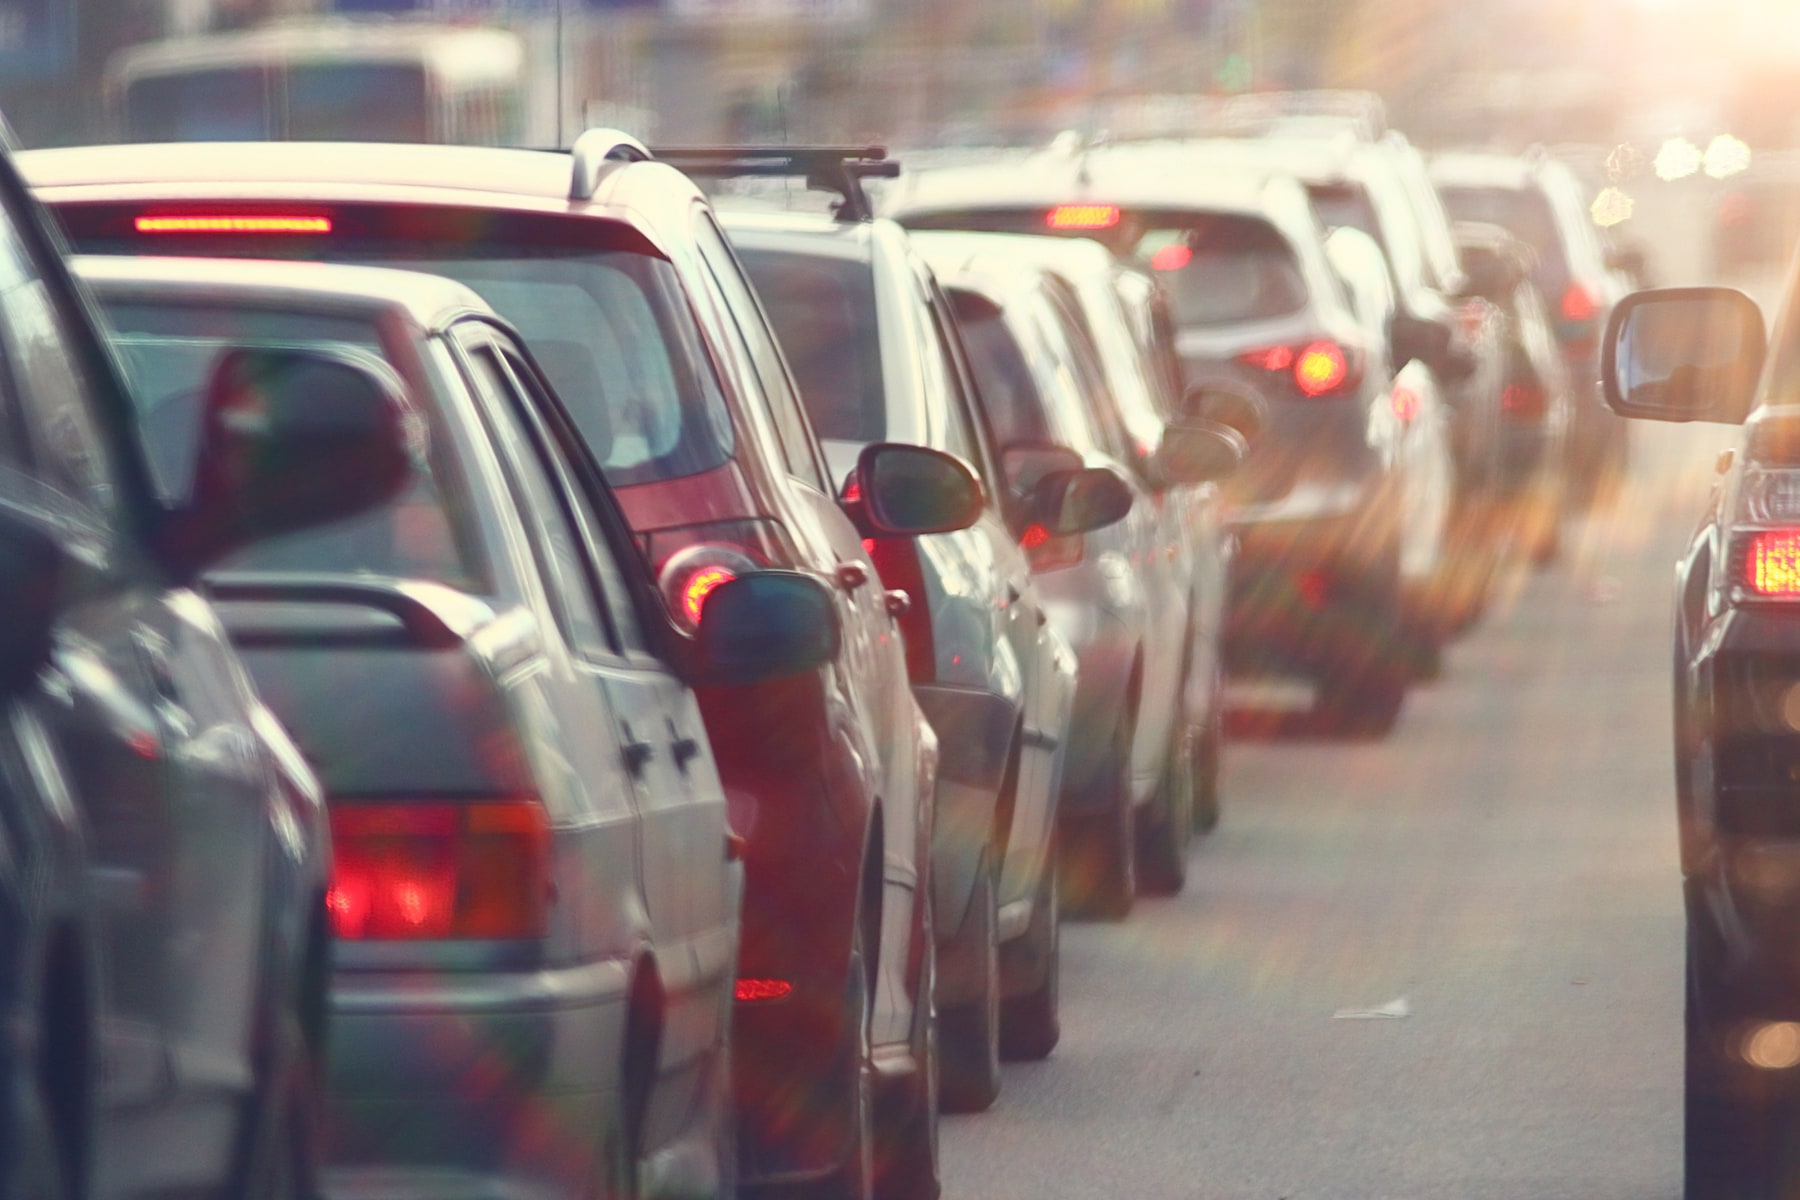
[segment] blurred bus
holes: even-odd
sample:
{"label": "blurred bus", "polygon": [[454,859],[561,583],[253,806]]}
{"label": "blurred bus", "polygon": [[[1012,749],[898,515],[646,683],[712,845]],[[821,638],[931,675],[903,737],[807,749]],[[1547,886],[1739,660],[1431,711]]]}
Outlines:
{"label": "blurred bus", "polygon": [[128,141],[319,140],[519,145],[524,141],[526,58],[521,38],[503,29],[418,23],[327,20],[168,40],[123,50],[108,66],[105,87],[113,128]]}

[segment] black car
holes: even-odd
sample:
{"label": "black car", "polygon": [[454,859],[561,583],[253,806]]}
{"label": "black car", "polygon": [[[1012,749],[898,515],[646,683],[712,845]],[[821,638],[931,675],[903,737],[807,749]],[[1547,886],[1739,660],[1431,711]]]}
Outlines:
{"label": "black car", "polygon": [[7,160],[0,167],[0,623],[6,628],[0,671],[0,1007],[0,1191],[10,1197],[311,1196],[328,962],[328,842],[321,789],[296,748],[254,692],[215,612],[193,587],[200,571],[283,535],[355,514],[393,495],[412,477],[415,448],[404,398],[360,361],[309,348],[223,348],[200,367],[180,499],[161,500],[134,429],[132,403],[53,238]]}
{"label": "black car", "polygon": [[1789,303],[1766,351],[1763,317],[1754,302],[1735,290],[1713,287],[1634,292],[1617,305],[1602,350],[1605,400],[1620,415],[1654,420],[1746,423],[1742,443],[1720,460],[1721,477],[1677,567],[1674,643],[1674,724],[1678,832],[1687,928],[1685,1059],[1686,1200],[1786,1197],[1800,1185],[1800,808],[1793,802],[1800,766],[1800,398],[1800,316]]}

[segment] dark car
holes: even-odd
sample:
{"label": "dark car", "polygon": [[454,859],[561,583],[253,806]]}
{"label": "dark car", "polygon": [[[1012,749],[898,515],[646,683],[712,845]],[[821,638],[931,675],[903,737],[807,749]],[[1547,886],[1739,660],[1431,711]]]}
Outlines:
{"label": "dark car", "polygon": [[1434,158],[1429,169],[1447,210],[1458,221],[1490,222],[1508,229],[1532,248],[1535,258],[1531,277],[1552,317],[1557,340],[1578,393],[1568,444],[1569,469],[1583,503],[1610,493],[1630,462],[1627,426],[1599,402],[1599,337],[1621,292],[1579,182],[1569,166],[1542,153],[1519,157],[1497,154],[1447,153]]}
{"label": "dark car", "polygon": [[1673,663],[1677,822],[1686,919],[1685,1172],[1687,1200],[1733,1200],[1790,1196],[1800,1184],[1800,812],[1793,799],[1800,764],[1800,395],[1800,319],[1789,300],[1766,349],[1762,313],[1745,294],[1726,288],[1684,288],[1632,293],[1616,306],[1602,349],[1605,399],[1620,415],[1652,420],[1746,423],[1742,442],[1720,460],[1721,476],[1677,566]]}
{"label": "dark car", "polygon": [[197,363],[180,499],[164,499],[154,486],[116,364],[11,163],[0,156],[0,461],[0,693],[0,863],[0,1191],[12,1198],[312,1195],[328,962],[328,839],[322,791],[297,749],[257,695],[215,612],[194,588],[197,575],[303,530],[348,517],[397,493],[412,473],[411,411],[388,377],[344,356],[302,348],[227,347]]}
{"label": "dark car", "polygon": [[[30,152],[27,172],[82,248],[118,253],[326,259],[425,269],[463,281],[522,333],[605,474],[678,621],[695,624],[712,587],[767,567],[805,570],[832,585],[844,634],[838,655],[808,678],[698,691],[735,829],[743,835],[746,878],[734,1038],[743,1180],[863,1195],[873,1171],[900,1193],[937,1188],[930,981],[929,871],[936,742],[908,687],[901,634],[859,530],[844,511],[780,353],[743,273],[695,183],[622,133],[592,129],[568,153],[443,146],[272,144],[129,146]],[[892,534],[952,528],[977,518],[980,490],[965,466],[921,448],[904,448],[907,470],[865,472],[862,497],[872,520]]]}
{"label": "dark car", "polygon": [[218,345],[308,345],[384,368],[407,394],[427,451],[410,489],[355,521],[260,548],[209,574],[206,582],[259,687],[322,777],[336,856],[327,905],[336,940],[325,1134],[328,1187],[334,1196],[437,1196],[450,1189],[580,1195],[687,1163],[696,1192],[729,1197],[735,1173],[729,1055],[741,871],[717,773],[689,682],[735,686],[817,670],[839,640],[834,606],[824,585],[787,571],[746,575],[711,592],[692,639],[675,628],[591,464],[558,458],[563,413],[514,335],[470,289],[441,278],[369,267],[119,257],[78,260],[129,367],[154,472],[165,493],[182,493],[202,371]]}
{"label": "dark car", "polygon": [[[1432,656],[1451,618],[1434,612],[1443,518],[1408,500],[1431,496],[1406,481],[1402,440],[1430,430],[1384,419],[1392,401],[1387,346],[1372,347],[1324,251],[1322,230],[1304,189],[1280,169],[1214,169],[1209,157],[1172,143],[1050,151],[1024,166],[928,173],[893,198],[899,220],[915,228],[963,228],[1061,234],[1096,239],[1156,275],[1170,295],[1178,345],[1190,385],[1249,376],[1266,401],[1267,412],[1244,471],[1225,486],[1240,547],[1234,565],[1225,645],[1232,669],[1241,674],[1298,673],[1319,681],[1321,705],[1343,723],[1383,731],[1395,721],[1417,662]],[[1433,548],[1405,574],[1401,546],[1421,535]]]}
{"label": "dark car", "polygon": [[[998,1055],[1004,1047],[1023,1057],[1044,1057],[1058,1041],[1055,821],[1075,683],[1075,658],[1050,622],[1005,506],[1008,497],[946,297],[899,227],[886,220],[847,221],[795,216],[727,215],[727,226],[780,338],[835,476],[852,481],[858,456],[871,442],[894,441],[930,446],[968,461],[984,481],[983,517],[970,529],[921,539],[871,539],[886,584],[907,591],[912,603],[902,619],[915,694],[939,736],[940,764],[934,863],[942,1088],[946,1105],[974,1111],[989,1106],[999,1092]],[[1116,479],[1064,476],[1037,503],[1038,512],[1057,510],[1070,488],[1111,486],[1126,501],[1124,484]]]}

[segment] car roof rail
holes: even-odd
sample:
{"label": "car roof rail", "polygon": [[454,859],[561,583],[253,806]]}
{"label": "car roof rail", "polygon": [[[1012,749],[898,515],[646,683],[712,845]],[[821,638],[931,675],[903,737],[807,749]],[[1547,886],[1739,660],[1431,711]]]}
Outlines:
{"label": "car roof rail", "polygon": [[875,212],[861,181],[867,178],[892,179],[900,175],[900,162],[889,158],[885,147],[874,145],[724,145],[657,148],[655,157],[692,175],[706,178],[801,177],[809,189],[833,192],[842,198],[833,208],[833,215],[839,222],[856,223],[871,220]]}
{"label": "car roof rail", "polygon": [[569,199],[579,201],[591,200],[598,187],[601,176],[610,166],[622,162],[651,161],[654,157],[642,142],[620,130],[609,128],[589,128],[578,136],[571,148],[572,166]]}

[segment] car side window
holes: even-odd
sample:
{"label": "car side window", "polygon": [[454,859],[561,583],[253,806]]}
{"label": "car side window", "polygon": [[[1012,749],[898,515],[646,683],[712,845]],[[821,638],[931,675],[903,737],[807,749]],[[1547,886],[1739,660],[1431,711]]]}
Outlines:
{"label": "car side window", "polygon": [[776,342],[761,314],[761,307],[724,235],[710,216],[702,213],[695,226],[697,244],[706,269],[725,298],[730,318],[747,350],[775,423],[790,474],[832,495],[816,454],[809,426]]}
{"label": "car side window", "polygon": [[975,467],[990,495],[995,494],[995,484],[998,476],[987,453],[987,443],[975,425],[975,395],[972,377],[953,326],[946,318],[948,303],[936,286],[929,288],[933,302],[927,305],[935,341],[939,350],[948,387],[949,403],[947,448]]}
{"label": "car side window", "polygon": [[573,524],[527,434],[519,426],[516,414],[519,410],[514,382],[493,345],[483,342],[464,349],[508,478],[558,623],[571,645],[584,654],[609,654],[611,642],[586,574]]}
{"label": "car side window", "polygon": [[116,516],[121,501],[113,455],[92,409],[91,381],[71,350],[74,343],[46,283],[11,221],[0,220],[0,353],[5,381],[19,416],[30,447],[42,481],[106,519]]}
{"label": "car side window", "polygon": [[581,487],[568,463],[555,450],[540,417],[550,403],[538,375],[510,346],[501,348],[499,354],[516,381],[519,394],[530,398],[530,406],[517,414],[532,436],[532,451],[548,473],[553,476],[559,492],[569,503],[568,513],[579,537],[578,545],[588,551],[582,556],[590,568],[612,629],[617,647],[630,654],[651,654],[650,643],[630,599],[631,589],[588,493]]}

